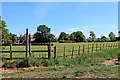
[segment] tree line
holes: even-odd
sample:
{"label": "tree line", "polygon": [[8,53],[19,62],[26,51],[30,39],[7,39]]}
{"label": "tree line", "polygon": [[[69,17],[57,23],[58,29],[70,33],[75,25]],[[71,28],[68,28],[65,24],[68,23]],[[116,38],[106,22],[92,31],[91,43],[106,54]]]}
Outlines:
{"label": "tree line", "polygon": [[[110,37],[108,38],[104,37],[106,36],[101,36],[100,38],[96,38],[96,36],[94,32],[95,31],[90,31],[90,35],[88,36],[90,36],[87,40],[84,34],[80,31],[77,31],[70,34],[64,33],[66,32],[61,32],[58,38],[55,37],[55,35],[50,33],[51,29],[52,28],[50,28],[45,25],[40,25],[37,27],[37,31],[34,35],[35,41],[34,39],[33,43],[42,43],[55,42],[64,43],[68,43],[83,42],[112,42],[117,41],[117,37],[114,36],[116,35],[112,32],[110,32],[108,36]],[[9,33],[8,29],[6,28],[7,26],[5,22],[6,21],[0,20],[1,23],[2,21],[1,27],[2,25],[2,43],[5,44],[16,43],[19,39],[20,41],[20,37],[16,37],[18,36],[15,34]]]}
{"label": "tree line", "polygon": [[87,39],[86,39],[84,34],[80,31],[77,31],[70,34],[64,33],[66,32],[61,32],[58,38],[55,37],[55,35],[50,33],[51,29],[52,28],[49,28],[45,25],[39,25],[37,28],[37,32],[33,35],[35,35],[35,41],[33,42],[37,43],[35,42],[39,43],[43,42],[44,43],[49,42],[53,42],[66,43],[81,42],[112,42],[117,41],[117,37],[114,36],[116,35],[112,32],[110,32],[108,36],[110,37],[108,38],[105,36],[101,36],[101,38],[96,38],[96,36],[94,32],[95,31],[90,31],[90,35],[88,36],[91,36]]}

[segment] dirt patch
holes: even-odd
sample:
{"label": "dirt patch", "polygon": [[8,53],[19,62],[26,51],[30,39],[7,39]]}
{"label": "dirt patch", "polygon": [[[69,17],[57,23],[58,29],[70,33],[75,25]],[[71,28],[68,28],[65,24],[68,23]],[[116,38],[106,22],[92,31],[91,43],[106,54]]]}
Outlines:
{"label": "dirt patch", "polygon": [[[17,72],[21,70],[26,71],[26,70],[30,70],[31,69],[32,70],[40,68],[41,68],[41,69],[46,67],[43,66],[39,66],[41,67],[34,67],[22,68],[19,69],[15,68],[2,68],[2,71],[1,69],[2,73],[12,73]],[[63,66],[52,66],[56,68],[59,67],[65,67]]]}
{"label": "dirt patch", "polygon": [[87,75],[80,77],[75,77],[78,78],[112,78],[112,76],[115,76],[117,79],[118,75],[119,74],[113,74],[106,76],[102,74],[94,73],[90,74],[89,72]]}
{"label": "dirt patch", "polygon": [[116,65],[115,62],[118,62],[118,59],[113,59],[111,60],[107,60],[102,63],[102,64],[109,65]]}

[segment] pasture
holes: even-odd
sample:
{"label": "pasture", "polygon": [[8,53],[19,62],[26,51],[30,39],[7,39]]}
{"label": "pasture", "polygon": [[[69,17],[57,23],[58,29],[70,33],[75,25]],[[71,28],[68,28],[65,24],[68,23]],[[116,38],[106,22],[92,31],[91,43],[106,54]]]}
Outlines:
{"label": "pasture", "polygon": [[[116,49],[106,49],[102,50],[92,53],[82,55],[78,55],[78,56],[73,58],[73,59],[68,58],[60,59],[49,59],[51,60],[43,59],[38,59],[28,58],[27,61],[28,62],[26,65],[26,61],[24,62],[25,64],[22,63],[22,65],[27,66],[25,67],[29,66],[31,67],[25,68],[21,68],[15,69],[17,68],[9,69],[4,69],[2,74],[3,78],[118,78],[118,72],[119,66],[117,62],[116,61],[111,65],[112,64],[107,65],[103,64],[104,61],[109,60],[116,59],[118,58],[118,54],[120,50],[119,48],[114,48]],[[12,65],[10,60],[10,62],[8,61],[6,65],[6,67],[13,66],[18,66],[17,64],[21,61],[17,60],[15,61],[11,61],[13,62]]]}
{"label": "pasture", "polygon": [[[57,52],[57,57],[63,57],[65,53],[65,57],[71,57],[73,48],[74,46],[74,52],[73,57],[74,57],[78,54],[79,50],[79,46],[80,48],[80,54],[82,54],[83,52],[83,45],[86,45],[84,46],[85,50],[84,48],[84,53],[89,53],[88,52],[88,44],[89,46],[89,52],[91,52],[92,50],[92,46],[95,48],[93,48],[93,52],[96,52],[96,44],[98,44],[97,47],[98,52],[100,49],[111,49],[111,46],[114,46],[112,45],[107,45],[107,48],[106,45],[107,44],[114,44],[119,42],[100,42],[86,43],[82,42],[80,43],[53,43],[53,46],[51,48],[52,52],[51,54],[53,59],[54,55],[54,48],[56,45],[57,49],[56,48]],[[33,57],[40,58],[47,58],[48,54],[47,52],[31,52],[31,54]],[[12,56],[14,58],[25,58],[26,54],[25,56],[26,53],[25,52],[21,52],[17,53],[14,52]],[[41,46],[37,45],[39,46],[33,46],[32,44],[31,49],[32,50],[48,50],[48,46]],[[15,51],[24,51],[26,50],[26,46],[12,46],[12,50]],[[10,58],[10,53],[3,53],[2,56],[4,58]],[[3,47],[6,48],[2,51],[10,51],[10,46]],[[95,45],[92,45],[93,43]],[[103,45],[104,43],[104,47]]]}

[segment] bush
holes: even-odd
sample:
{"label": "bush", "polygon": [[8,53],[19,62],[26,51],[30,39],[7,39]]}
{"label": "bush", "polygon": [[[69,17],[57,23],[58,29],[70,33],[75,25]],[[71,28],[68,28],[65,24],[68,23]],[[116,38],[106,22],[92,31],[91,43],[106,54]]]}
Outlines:
{"label": "bush", "polygon": [[16,67],[19,68],[30,67],[31,66],[29,60],[30,59],[25,58],[27,59],[25,59],[17,64]]}

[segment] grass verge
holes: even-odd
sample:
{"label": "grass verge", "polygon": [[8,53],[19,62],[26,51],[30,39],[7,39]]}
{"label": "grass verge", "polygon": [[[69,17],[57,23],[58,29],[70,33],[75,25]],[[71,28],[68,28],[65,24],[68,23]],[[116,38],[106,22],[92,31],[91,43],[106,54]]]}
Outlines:
{"label": "grass verge", "polygon": [[[8,77],[23,78],[39,78],[37,77],[44,78],[73,78],[90,77],[95,78],[97,77],[102,78],[100,77],[110,78],[108,77],[116,78],[118,74],[118,68],[119,66],[112,67],[112,65],[108,66],[101,64],[103,61],[113,59],[117,59],[118,57],[118,49],[113,49],[109,50],[102,50],[94,53],[84,54],[83,55],[81,54],[78,56],[72,59],[68,58],[65,58],[61,60],[59,59],[49,59],[51,60],[45,59],[35,59],[31,57],[28,58],[23,60],[13,61],[5,61],[3,67],[8,68],[12,68],[13,66],[17,68],[19,68],[19,70],[18,72],[10,73],[3,73],[3,76]],[[26,67],[30,67],[33,66],[37,66],[38,68],[31,70],[33,69],[24,70],[21,68]],[[63,66],[62,68],[58,66]],[[42,68],[39,66],[43,66]],[[59,67],[56,67],[57,66]]]}

